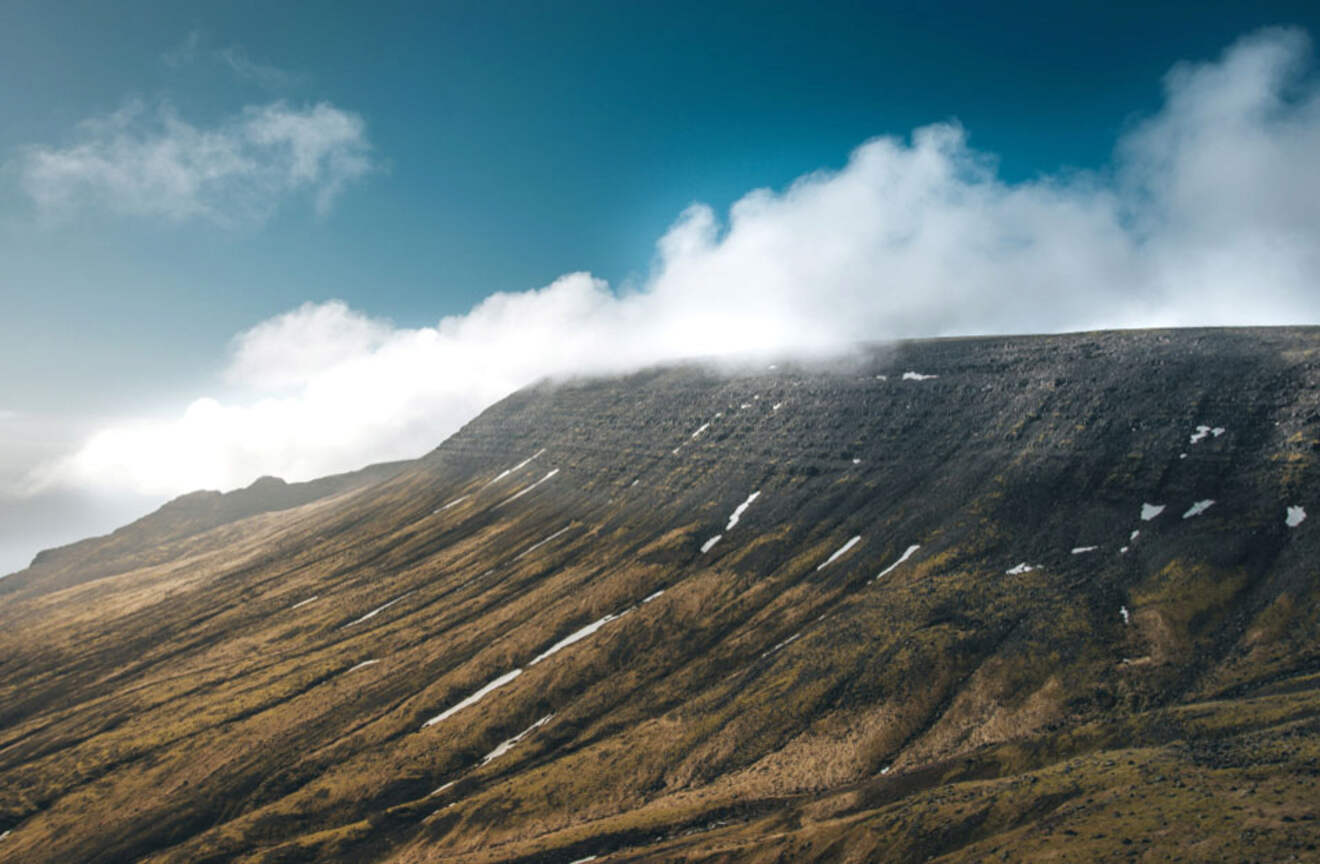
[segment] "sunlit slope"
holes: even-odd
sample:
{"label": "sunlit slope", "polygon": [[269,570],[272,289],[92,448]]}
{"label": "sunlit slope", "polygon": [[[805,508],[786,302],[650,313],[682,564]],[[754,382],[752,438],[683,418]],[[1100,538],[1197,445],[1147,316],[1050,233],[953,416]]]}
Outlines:
{"label": "sunlit slope", "polygon": [[232,522],[176,542],[167,560],[44,595],[0,597],[0,832],[0,862],[598,861],[1131,860],[1278,860],[1312,856],[1320,837],[1320,494],[1320,330],[1113,333],[933,341],[870,351],[832,371],[782,363],[720,374],[691,366],[525,391],[495,406],[405,472],[359,490]]}
{"label": "sunlit slope", "polygon": [[[0,594],[17,593],[29,596],[58,590],[99,578],[174,559],[183,553],[184,547],[197,551],[196,535],[256,514],[289,509],[306,503],[355,491],[401,473],[409,462],[380,463],[352,472],[300,483],[286,483],[281,478],[261,477],[248,487],[230,492],[198,491],[174,499],[157,510],[105,536],[95,537],[39,553],[27,569],[0,580]],[[212,542],[222,542],[222,535],[212,533]]]}

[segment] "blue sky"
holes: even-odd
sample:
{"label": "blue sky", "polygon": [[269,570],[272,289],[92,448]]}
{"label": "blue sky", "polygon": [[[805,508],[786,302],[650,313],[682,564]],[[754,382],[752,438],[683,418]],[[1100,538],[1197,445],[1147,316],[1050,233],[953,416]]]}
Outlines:
{"label": "blue sky", "polygon": [[[587,270],[613,294],[653,290],[664,237],[726,231],[728,208],[756,188],[785,192],[796,179],[822,169],[848,173],[852,151],[877,135],[911,143],[914,129],[956,121],[965,139],[931,145],[964,172],[990,171],[972,189],[1065,185],[1080,234],[1096,223],[1086,188],[1107,187],[1127,167],[1114,148],[1156,117],[1174,118],[1166,75],[1177,63],[1214,64],[1239,40],[1272,25],[1293,26],[1287,63],[1306,62],[1305,34],[1320,33],[1314,3],[995,4],[880,3],[694,3],[668,2],[272,4],[242,3],[7,3],[0,12],[0,302],[0,482],[15,482],[105,427],[177,416],[203,396],[239,406],[310,385],[307,376],[269,386],[234,338],[268,321],[270,332],[341,359],[340,344],[304,320],[278,318],[306,303],[344,302],[314,321],[369,353],[445,316],[462,316],[494,292],[525,292]],[[39,157],[118,153],[110,139],[161,140],[170,127],[201,141],[239,142],[241,160],[276,159],[203,196],[208,213],[171,211],[156,197],[130,208],[101,175],[61,187],[57,206],[34,178]],[[254,111],[275,123],[310,121],[318,105],[354,126],[307,181],[269,145],[251,143]],[[338,460],[295,462],[283,474],[308,473],[397,455],[427,438],[387,441],[364,434]],[[875,337],[976,331],[979,319],[947,321],[888,312]],[[434,423],[434,444],[480,402],[523,380],[511,371]],[[233,484],[274,463],[249,454],[216,482]],[[1285,102],[1314,86],[1310,67],[1280,84]],[[1113,323],[1184,322],[1168,311],[1116,315]],[[694,201],[710,205],[714,228],[681,217]],[[28,490],[0,510],[44,514]],[[1275,319],[1311,320],[1309,307],[1289,316],[1285,286]],[[1040,330],[1090,323],[1075,316],[1040,321]],[[248,353],[303,367],[263,343]],[[600,306],[590,289],[574,288],[573,303]],[[133,506],[166,493],[139,484]],[[481,375],[466,365],[443,374]]]}

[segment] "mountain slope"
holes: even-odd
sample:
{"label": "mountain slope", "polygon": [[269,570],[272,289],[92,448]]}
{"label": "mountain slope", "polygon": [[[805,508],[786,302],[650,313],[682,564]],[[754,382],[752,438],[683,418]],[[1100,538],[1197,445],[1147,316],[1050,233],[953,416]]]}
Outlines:
{"label": "mountain slope", "polygon": [[355,471],[304,482],[290,484],[277,477],[261,477],[248,487],[230,492],[198,491],[171,500],[157,510],[105,536],[95,537],[39,553],[27,569],[0,581],[0,594],[12,592],[44,593],[179,557],[178,544],[204,532],[257,514],[293,508],[323,498],[355,491],[401,473],[409,462],[380,463]]}
{"label": "mountain slope", "polygon": [[1131,332],[929,341],[871,350],[829,371],[786,364],[719,374],[693,366],[524,390],[491,408],[432,453],[381,483],[191,534],[142,566],[46,593],[0,598],[0,831],[0,861],[579,861],[1088,860],[1275,860],[1311,856],[1320,836],[1320,609],[1317,605],[1316,460],[1320,452],[1320,329]]}

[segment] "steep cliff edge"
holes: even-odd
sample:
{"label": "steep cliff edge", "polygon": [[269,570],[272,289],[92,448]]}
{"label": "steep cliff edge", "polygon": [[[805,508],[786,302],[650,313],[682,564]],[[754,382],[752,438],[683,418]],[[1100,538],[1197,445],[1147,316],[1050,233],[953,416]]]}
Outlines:
{"label": "steep cliff edge", "polygon": [[181,538],[144,565],[43,594],[0,597],[0,832],[0,862],[601,861],[1235,860],[1311,857],[1320,838],[1320,499],[1320,329],[1129,332],[925,341],[869,350],[830,370],[783,363],[718,373],[695,365],[529,389],[498,403],[425,458],[358,492],[249,516]]}

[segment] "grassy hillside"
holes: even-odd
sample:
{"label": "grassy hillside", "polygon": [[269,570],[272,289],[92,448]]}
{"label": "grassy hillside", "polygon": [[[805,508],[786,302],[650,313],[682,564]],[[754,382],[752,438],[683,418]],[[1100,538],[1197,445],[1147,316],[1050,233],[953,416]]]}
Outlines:
{"label": "grassy hillside", "polygon": [[69,563],[60,583],[0,597],[0,833],[0,862],[292,862],[853,861],[1282,861],[1320,858],[1320,471],[1320,329],[1131,332],[929,341],[867,350],[829,369],[781,363],[721,372],[690,366],[525,390],[494,406],[429,455],[371,483],[178,534],[142,530],[116,556]]}

